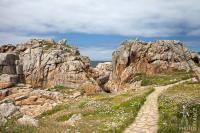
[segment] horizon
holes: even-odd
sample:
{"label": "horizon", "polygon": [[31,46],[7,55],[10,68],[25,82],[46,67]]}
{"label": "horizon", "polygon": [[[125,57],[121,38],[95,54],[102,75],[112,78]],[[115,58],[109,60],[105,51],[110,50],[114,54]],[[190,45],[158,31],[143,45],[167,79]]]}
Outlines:
{"label": "horizon", "polygon": [[178,40],[184,43],[190,49],[196,51],[200,51],[200,20],[199,15],[200,9],[198,0],[193,0],[189,1],[185,0],[181,1],[177,0],[170,1],[158,0],[138,0],[134,1],[112,0],[108,2],[107,0],[96,1],[88,0],[84,2],[80,0],[68,1],[32,0],[28,1],[22,0],[4,0],[0,2],[0,14],[1,18],[0,25],[0,44],[14,44],[26,41],[32,38],[40,38],[44,39],[51,38],[55,40],[59,40],[63,38],[67,39],[69,44],[76,45],[79,49],[82,55],[89,56],[92,61],[111,60],[113,51],[120,46],[121,42],[126,40],[138,38],[138,39],[146,41],[165,40]]}

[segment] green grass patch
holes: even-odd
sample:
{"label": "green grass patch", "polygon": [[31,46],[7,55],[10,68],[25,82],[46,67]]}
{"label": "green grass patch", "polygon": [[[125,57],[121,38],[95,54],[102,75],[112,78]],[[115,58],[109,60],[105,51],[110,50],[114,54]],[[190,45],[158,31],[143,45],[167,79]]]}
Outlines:
{"label": "green grass patch", "polygon": [[194,84],[190,82],[187,82],[182,84],[175,86],[171,88],[165,93],[160,96],[158,102],[159,100],[159,112],[160,116],[159,121],[159,128],[158,133],[182,133],[187,131],[193,133],[199,133],[200,131],[200,84],[196,83]]}
{"label": "green grass patch", "polygon": [[84,101],[82,102],[77,106],[81,109],[83,109],[85,106],[87,102],[86,101]]}
{"label": "green grass patch", "polygon": [[193,77],[193,73],[192,72],[178,71],[174,71],[176,72],[167,73],[152,75],[141,74],[137,74],[135,78],[134,77],[134,81],[142,81],[142,86],[153,85],[165,85],[172,84],[178,82],[182,80],[185,80],[190,78]]}
{"label": "green grass patch", "polygon": [[62,105],[58,105],[54,107],[53,108],[53,109],[47,111],[38,116],[37,118],[41,118],[49,116],[54,114],[62,110],[67,109],[68,109],[69,105],[65,104],[60,104]]}
{"label": "green grass patch", "polygon": [[57,92],[59,92],[65,94],[69,94],[69,95],[74,93],[76,91],[80,91],[82,95],[84,93],[82,89],[80,89],[76,88],[78,89],[70,88],[60,85],[57,85],[53,87],[48,89],[48,91]]}
{"label": "green grass patch", "polygon": [[61,90],[65,89],[67,88],[61,85],[57,85],[52,88],[49,88],[48,91],[63,91]]}
{"label": "green grass patch", "polygon": [[63,122],[69,120],[73,114],[66,114],[68,115],[63,115],[58,117],[56,120],[56,121],[61,122]]}
{"label": "green grass patch", "polygon": [[52,43],[46,43],[44,49],[47,50],[48,50],[54,46],[54,44]]}
{"label": "green grass patch", "polygon": [[[113,132],[114,129],[117,132],[121,132],[134,121],[135,117],[136,117],[139,110],[146,100],[146,98],[150,93],[154,91],[153,87],[146,92],[141,95],[135,96],[134,96],[131,98],[116,105],[116,103],[111,101],[109,105],[107,104],[106,104],[102,107],[92,112],[84,112],[83,115],[87,120],[95,120],[100,122],[96,125],[95,131],[100,132]],[[123,95],[126,96],[128,95]]]}

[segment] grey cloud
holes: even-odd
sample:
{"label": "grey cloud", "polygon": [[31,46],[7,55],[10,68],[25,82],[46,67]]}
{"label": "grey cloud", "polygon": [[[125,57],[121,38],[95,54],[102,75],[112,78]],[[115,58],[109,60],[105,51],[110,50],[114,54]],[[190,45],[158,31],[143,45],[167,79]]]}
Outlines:
{"label": "grey cloud", "polygon": [[[129,0],[83,0],[21,0],[0,0],[0,15],[1,19],[0,24],[0,31],[13,30],[16,32],[32,33],[30,32],[39,33],[58,32],[62,33],[67,32],[95,33],[96,34],[110,34],[131,35],[151,37],[158,36],[172,36],[181,33],[184,29],[177,25],[184,23],[184,26],[188,28],[195,28],[200,26],[200,20],[199,13],[200,11],[199,0]],[[191,32],[189,29],[188,34],[192,34]]]}

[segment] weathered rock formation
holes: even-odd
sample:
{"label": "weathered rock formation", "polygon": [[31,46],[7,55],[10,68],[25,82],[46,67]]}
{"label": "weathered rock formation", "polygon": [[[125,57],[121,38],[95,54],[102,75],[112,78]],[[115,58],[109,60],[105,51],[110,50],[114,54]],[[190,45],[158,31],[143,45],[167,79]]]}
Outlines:
{"label": "weathered rock formation", "polygon": [[183,70],[188,71],[193,70],[198,75],[200,75],[200,73],[199,69],[196,65],[192,59],[192,57],[190,51],[186,48],[184,46],[181,42],[175,41],[163,41],[149,42],[149,43],[141,41],[133,40],[135,41],[127,41],[123,42],[120,48],[113,52],[112,62],[113,68],[112,74],[110,77],[109,81],[106,86],[113,91],[116,91],[127,87],[134,83],[134,77],[139,73],[154,74],[171,71],[178,70]]}
{"label": "weathered rock formation", "polygon": [[[62,40],[58,42],[51,40],[44,40],[34,39],[22,44],[19,44],[14,48],[10,46],[3,46],[3,48],[0,48],[2,52],[11,51],[19,55],[19,60],[18,64],[23,64],[23,71],[24,79],[26,84],[31,84],[35,88],[41,87],[43,88],[47,88],[59,85],[65,86],[71,88],[79,88],[87,86],[85,83],[93,85],[94,91],[99,91],[100,88],[92,76],[92,71],[90,66],[90,62],[89,57],[81,56],[77,48],[71,46],[66,44],[66,40]],[[11,61],[8,58],[7,61]]]}

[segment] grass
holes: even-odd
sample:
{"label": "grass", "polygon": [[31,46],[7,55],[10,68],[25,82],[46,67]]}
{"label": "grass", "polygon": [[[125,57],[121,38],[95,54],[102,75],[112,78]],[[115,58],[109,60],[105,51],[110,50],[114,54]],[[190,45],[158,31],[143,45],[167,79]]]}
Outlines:
{"label": "grass", "polygon": [[26,125],[20,125],[17,123],[15,118],[13,118],[9,120],[8,121],[5,125],[1,126],[0,127],[0,133],[35,133],[37,130],[37,128],[32,126]]}
{"label": "grass", "polygon": [[66,89],[69,89],[61,85],[57,85],[52,88],[49,88],[48,91],[56,91],[61,92]]}
{"label": "grass", "polygon": [[54,44],[52,43],[46,43],[45,46],[45,48],[43,49],[48,50],[54,46]]}
{"label": "grass", "polygon": [[81,89],[77,89],[69,88],[61,85],[57,85],[53,87],[48,89],[48,91],[57,92],[58,92],[69,95],[74,93],[76,91],[80,91],[83,95],[83,90]]}
{"label": "grass", "polygon": [[68,115],[63,115],[58,117],[56,120],[59,122],[63,122],[69,120],[67,119],[71,119],[69,118],[74,114],[66,114]]}
{"label": "grass", "polygon": [[[146,96],[150,94],[153,90],[154,89],[148,89],[150,90],[141,95],[135,96],[125,101],[121,101],[121,103],[117,100],[115,100],[123,97],[123,96],[127,97],[127,93],[125,96],[125,94],[115,97],[108,99],[106,102],[112,101],[111,102],[108,107],[106,104],[103,108],[99,108],[96,110],[92,112],[87,112],[83,113],[84,117],[89,120],[94,120],[100,121],[97,125],[93,125],[97,127],[97,132],[113,132],[114,129],[117,132],[121,132],[129,125],[133,122],[141,106],[143,105],[146,100]],[[118,101],[118,104],[115,102]]]}
{"label": "grass", "polygon": [[169,73],[165,73],[154,75],[138,74],[137,74],[134,80],[137,81],[141,81],[142,79],[142,86],[153,85],[165,85],[172,84],[178,82],[182,80],[185,80],[190,78],[193,77],[193,73],[191,72],[180,71],[176,71],[174,72]]}
{"label": "grass", "polygon": [[[200,83],[195,83],[187,82],[173,87],[168,90],[163,94],[159,97],[159,111],[160,115],[159,124],[159,128],[158,133],[182,133],[186,131],[188,131],[192,133],[199,133],[200,131]],[[183,111],[185,115],[183,115]]]}

